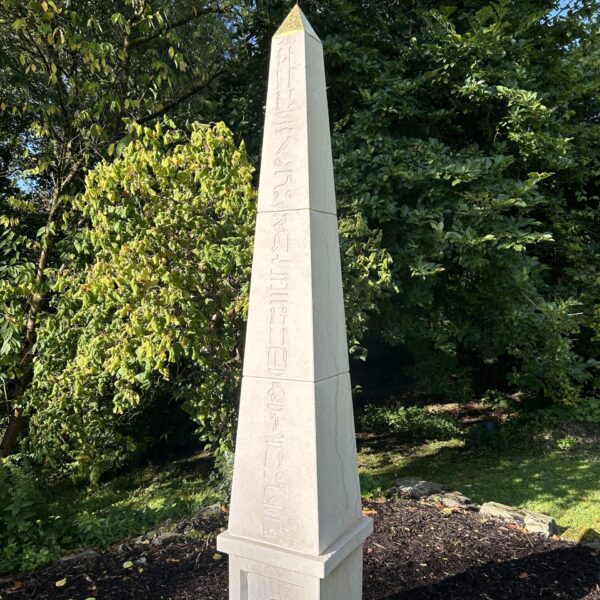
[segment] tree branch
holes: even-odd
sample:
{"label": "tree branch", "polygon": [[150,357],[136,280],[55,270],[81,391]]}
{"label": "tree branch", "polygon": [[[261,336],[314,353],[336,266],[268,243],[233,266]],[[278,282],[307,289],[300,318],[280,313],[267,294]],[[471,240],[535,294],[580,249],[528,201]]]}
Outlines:
{"label": "tree branch", "polygon": [[137,119],[138,124],[143,124],[153,120],[162,116],[166,113],[208,86],[212,81],[223,72],[220,70],[216,70],[209,78],[202,82],[192,86],[177,96],[164,102],[161,106],[151,113]]}
{"label": "tree branch", "polygon": [[159,37],[176,28],[184,25],[201,16],[212,14],[218,14],[224,12],[224,8],[219,4],[201,8],[194,7],[191,12],[186,15],[163,26],[149,34],[132,39],[129,43],[129,47],[131,47],[145,43]]}

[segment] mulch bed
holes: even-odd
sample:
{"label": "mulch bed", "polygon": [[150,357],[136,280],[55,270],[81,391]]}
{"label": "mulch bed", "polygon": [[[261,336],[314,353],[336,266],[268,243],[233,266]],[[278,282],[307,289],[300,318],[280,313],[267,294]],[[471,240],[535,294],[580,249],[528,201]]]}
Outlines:
{"label": "mulch bed", "polygon": [[[527,534],[516,527],[491,520],[484,521],[477,513],[466,511],[445,511],[435,505],[414,501],[369,502],[368,508],[375,520],[375,533],[367,540],[364,557],[364,600],[507,599],[600,599],[600,551]],[[207,539],[171,538],[160,544],[142,544],[127,542],[101,552],[99,556],[58,562],[36,572],[17,578],[0,580],[0,598],[14,600],[85,600],[92,597],[98,600],[227,600],[227,559],[215,560],[214,535]],[[226,524],[221,515],[209,523],[214,533]],[[55,583],[64,579],[65,584],[58,588]]]}

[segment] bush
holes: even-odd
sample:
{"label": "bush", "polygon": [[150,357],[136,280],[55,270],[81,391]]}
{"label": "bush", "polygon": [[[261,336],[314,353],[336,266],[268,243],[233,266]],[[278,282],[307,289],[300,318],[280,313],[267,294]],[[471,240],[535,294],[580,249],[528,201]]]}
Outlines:
{"label": "bush", "polygon": [[456,421],[444,416],[431,414],[426,409],[419,407],[380,407],[368,404],[360,420],[360,425],[365,430],[380,433],[394,433],[409,441],[438,440],[447,440],[459,435],[460,430]]}
{"label": "bush", "polygon": [[28,394],[29,446],[37,461],[49,469],[98,480],[102,473],[132,460],[147,443],[126,424],[138,419],[161,396],[173,398],[175,406],[183,408],[195,423],[199,438],[216,450],[231,447],[241,363],[240,349],[246,309],[255,207],[252,173],[243,145],[236,146],[231,132],[223,123],[212,125],[192,124],[189,132],[177,129],[170,121],[148,128],[132,125],[130,141],[113,162],[102,162],[86,176],[86,191],[72,202],[86,228],[74,238],[73,253],[62,258],[66,267],[58,275],[54,289],[53,311],[39,326],[34,382]]}
{"label": "bush", "polygon": [[34,469],[25,463],[12,459],[0,459],[0,493],[2,497],[2,506],[0,510],[0,575],[11,572],[27,571],[35,568],[56,556],[59,550],[59,544],[52,517],[49,513],[45,486]]}

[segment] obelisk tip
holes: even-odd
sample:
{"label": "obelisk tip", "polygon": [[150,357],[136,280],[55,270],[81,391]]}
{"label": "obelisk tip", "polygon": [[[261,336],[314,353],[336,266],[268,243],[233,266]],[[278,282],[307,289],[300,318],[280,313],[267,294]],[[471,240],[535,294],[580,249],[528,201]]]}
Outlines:
{"label": "obelisk tip", "polygon": [[303,32],[319,40],[317,35],[304,14],[297,3],[292,9],[273,37],[277,37],[285,35],[289,35],[300,32]]}

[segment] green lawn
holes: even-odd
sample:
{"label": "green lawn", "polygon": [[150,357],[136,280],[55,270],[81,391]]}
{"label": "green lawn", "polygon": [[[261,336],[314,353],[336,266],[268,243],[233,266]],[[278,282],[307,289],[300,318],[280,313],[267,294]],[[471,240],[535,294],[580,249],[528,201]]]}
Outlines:
{"label": "green lawn", "polygon": [[539,446],[494,449],[480,448],[466,450],[462,440],[432,443],[414,447],[397,445],[372,439],[363,442],[359,457],[363,493],[373,495],[397,478],[404,476],[418,476],[424,479],[443,483],[467,495],[476,502],[495,501],[549,514],[563,527],[588,527],[600,529],[600,449],[593,450],[576,447],[568,450],[550,449]]}

